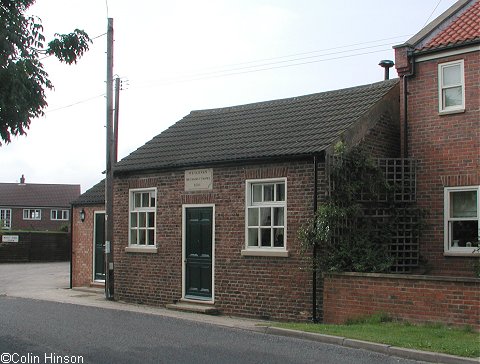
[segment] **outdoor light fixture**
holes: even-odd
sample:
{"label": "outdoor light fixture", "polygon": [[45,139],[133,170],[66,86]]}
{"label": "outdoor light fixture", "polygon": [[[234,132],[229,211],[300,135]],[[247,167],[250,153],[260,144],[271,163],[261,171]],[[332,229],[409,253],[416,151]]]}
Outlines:
{"label": "outdoor light fixture", "polygon": [[80,213],[80,218],[81,222],[84,222],[85,220],[85,212],[83,208],[82,209]]}

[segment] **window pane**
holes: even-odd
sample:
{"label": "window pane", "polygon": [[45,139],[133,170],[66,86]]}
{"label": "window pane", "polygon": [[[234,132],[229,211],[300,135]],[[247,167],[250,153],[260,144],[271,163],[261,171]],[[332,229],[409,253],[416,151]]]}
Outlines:
{"label": "window pane", "polygon": [[451,209],[450,214],[452,218],[477,217],[477,191],[459,191],[457,192],[450,192],[450,207]]}
{"label": "window pane", "polygon": [[276,185],[276,201],[285,201],[285,184],[283,183]]}
{"label": "window pane", "polygon": [[141,193],[134,193],[134,207],[136,208],[141,207]]}
{"label": "window pane", "polygon": [[255,184],[253,185],[252,186],[252,201],[255,202],[261,202],[262,200],[262,189],[263,185],[259,184]]}
{"label": "window pane", "polygon": [[262,201],[274,201],[274,185],[272,184],[265,184],[264,187],[264,200]]}
{"label": "window pane", "polygon": [[449,88],[444,90],[444,107],[448,107],[453,106],[462,105],[462,88],[460,87],[452,87],[454,88]]}
{"label": "window pane", "polygon": [[152,212],[148,212],[148,227],[153,227],[155,226],[154,215],[156,215]]}
{"label": "window pane", "polygon": [[142,207],[149,207],[150,195],[150,193],[146,192],[147,193],[142,193]]}
{"label": "window pane", "polygon": [[148,232],[148,245],[154,245],[155,239],[155,230],[151,229],[149,229]]}
{"label": "window pane", "polygon": [[138,220],[139,225],[137,226],[142,227],[146,227],[146,213],[144,212],[140,212],[139,214],[138,212],[138,216],[139,222]]}
{"label": "window pane", "polygon": [[274,246],[277,247],[283,247],[284,245],[284,229],[282,228],[275,228],[274,231]]}
{"label": "window pane", "polygon": [[146,243],[146,230],[143,229],[138,231],[138,244],[141,245],[145,245]]}
{"label": "window pane", "polygon": [[151,192],[150,195],[150,205],[151,207],[155,207],[156,205],[155,193],[153,192]]}
{"label": "window pane", "polygon": [[137,230],[135,229],[131,229],[130,232],[130,243],[133,244],[137,244]]}
{"label": "window pane", "polygon": [[447,66],[443,67],[443,86],[448,86],[457,85],[461,83],[461,72],[460,65],[456,65]]}
{"label": "window pane", "polygon": [[271,208],[269,207],[267,208],[260,208],[260,214],[261,212],[260,221],[260,225],[263,226],[271,226]]}
{"label": "window pane", "polygon": [[282,207],[278,207],[280,208],[274,208],[274,226],[284,226],[284,208]]}
{"label": "window pane", "polygon": [[270,228],[266,229],[262,228],[261,231],[261,246],[266,246],[270,247],[271,245],[271,230]]}
{"label": "window pane", "polygon": [[257,208],[249,208],[248,211],[248,226],[258,226],[259,224],[259,209]]}
{"label": "window pane", "polygon": [[450,244],[454,247],[465,247],[469,246],[476,247],[478,243],[478,220],[474,221],[451,221],[450,224],[451,233],[452,238]]}
{"label": "window pane", "polygon": [[137,227],[137,213],[131,213],[131,227]]}
{"label": "window pane", "polygon": [[258,229],[256,228],[249,228],[248,231],[248,246],[258,246]]}

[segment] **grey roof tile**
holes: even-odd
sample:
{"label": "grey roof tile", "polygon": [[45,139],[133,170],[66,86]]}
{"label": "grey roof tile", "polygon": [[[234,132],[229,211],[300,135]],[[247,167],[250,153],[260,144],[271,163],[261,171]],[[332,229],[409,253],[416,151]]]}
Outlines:
{"label": "grey roof tile", "polygon": [[296,97],[216,109],[193,111],[175,124],[117,163],[115,170],[121,172],[205,165],[213,163],[308,154],[324,151],[346,130],[356,121],[365,114],[391,90],[398,83],[397,79],[366,85]]}
{"label": "grey roof tile", "polygon": [[105,178],[85,192],[72,202],[72,205],[76,206],[81,205],[88,205],[105,204]]}
{"label": "grey roof tile", "polygon": [[70,207],[70,203],[80,195],[80,185],[54,184],[39,184],[27,183],[23,184],[15,183],[0,183],[0,206],[5,207]]}

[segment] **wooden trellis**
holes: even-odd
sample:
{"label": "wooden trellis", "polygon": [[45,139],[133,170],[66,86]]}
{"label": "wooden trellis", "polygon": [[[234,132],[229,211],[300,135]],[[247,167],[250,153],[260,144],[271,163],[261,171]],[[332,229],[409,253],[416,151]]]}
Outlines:
{"label": "wooden trellis", "polygon": [[[415,207],[416,199],[416,164],[414,159],[385,158],[376,160],[389,187],[378,196],[373,196],[367,192],[361,192],[357,201],[363,205],[365,215],[371,217],[374,222],[372,228],[378,230],[388,227],[392,237],[388,243],[388,250],[394,261],[390,271],[397,273],[410,273],[419,263],[419,251],[420,215],[419,210]],[[327,165],[329,169],[343,161],[337,157],[329,156]],[[329,181],[329,193],[333,193],[335,189],[333,179]]]}

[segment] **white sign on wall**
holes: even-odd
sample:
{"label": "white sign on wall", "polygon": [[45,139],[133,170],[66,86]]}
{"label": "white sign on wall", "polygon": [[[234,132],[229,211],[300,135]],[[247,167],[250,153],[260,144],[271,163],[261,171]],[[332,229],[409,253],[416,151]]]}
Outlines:
{"label": "white sign on wall", "polygon": [[185,170],[185,192],[212,190],[213,188],[213,169],[197,169],[193,170]]}
{"label": "white sign on wall", "polygon": [[17,235],[3,235],[2,238],[2,242],[6,242],[13,243],[19,242],[19,236]]}

